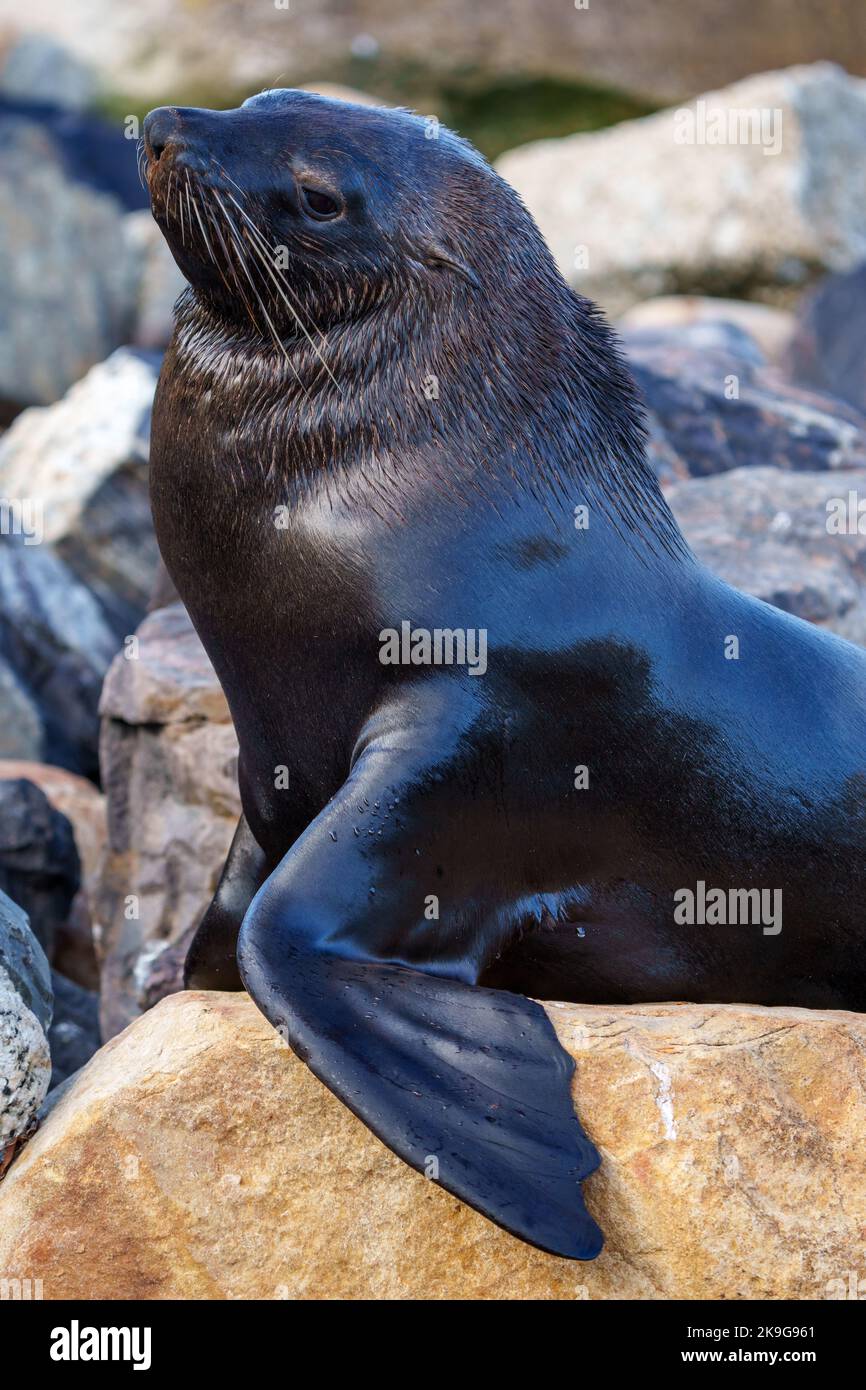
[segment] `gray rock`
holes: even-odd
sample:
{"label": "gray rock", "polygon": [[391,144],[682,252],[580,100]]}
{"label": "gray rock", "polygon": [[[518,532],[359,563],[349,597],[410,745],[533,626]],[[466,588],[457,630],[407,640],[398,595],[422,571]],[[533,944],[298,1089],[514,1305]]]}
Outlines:
{"label": "gray rock", "polygon": [[28,926],[26,914],[0,891],[0,1177],[16,1146],[34,1122],[49,1085],[50,1063],[47,1035],[52,1013],[52,987],[47,959]]}
{"label": "gray rock", "polygon": [[69,177],[50,134],[35,121],[14,114],[0,121],[0,405],[7,417],[25,405],[54,402],[93,365],[130,337],[134,323],[139,271],[124,231],[124,210],[116,199]]}
{"label": "gray rock", "polygon": [[769,465],[792,471],[846,470],[866,467],[866,418],[840,400],[793,385],[767,365],[755,341],[734,324],[701,322],[667,329],[626,330],[622,336],[628,359],[650,413],[650,456],[659,477],[666,484],[679,477],[706,476],[742,467]]}
{"label": "gray rock", "polygon": [[[516,188],[539,223],[567,280],[615,315],[651,295],[695,292],[749,298],[808,283],[822,270],[848,270],[866,257],[866,82],[828,63],[756,75],[678,108],[596,132],[536,143],[509,152],[496,163],[499,171]],[[734,138],[713,145],[707,141],[707,126],[718,112]],[[750,112],[768,112],[763,143],[758,128],[738,127]]]}
{"label": "gray rock", "polygon": [[21,907],[0,890],[0,964],[28,1010],[33,1013],[46,1034],[51,1022],[53,997],[50,968],[44,951],[31,929],[26,914]]}
{"label": "gray rock", "polygon": [[862,535],[855,527],[840,535],[828,529],[828,503],[837,498],[847,502],[849,490],[866,503],[866,468],[847,473],[793,473],[770,467],[740,468],[715,477],[681,482],[670,488],[667,495],[682,530],[700,560],[731,585],[866,647],[866,518]]}
{"label": "gray rock", "polygon": [[2,715],[0,722],[0,759],[21,759],[41,761],[44,750],[44,730],[38,707],[23,686],[12,668],[0,657],[0,708]]}
{"label": "gray rock", "polygon": [[811,294],[805,296],[798,309],[796,325],[783,362],[783,369],[792,380],[815,389],[830,391],[862,412],[866,412],[866,262],[849,273],[827,277]]}
{"label": "gray rock", "polygon": [[0,891],[8,895],[29,917],[32,931],[50,959],[56,933],[66,921],[80,882],[80,865],[70,822],[51,805],[43,791],[32,782],[22,779],[0,780]]}
{"label": "gray rock", "polygon": [[4,95],[23,98],[30,102],[44,102],[75,110],[81,110],[93,104],[98,91],[97,78],[90,67],[48,36],[24,32],[6,46],[0,55],[0,90]]}
{"label": "gray rock", "polygon": [[39,708],[44,730],[44,758],[53,763],[94,778],[98,772],[98,700],[104,676],[120,640],[94,596],[80,583],[49,547],[18,544],[0,538],[0,657],[12,668],[31,701]]}
{"label": "gray rock", "polygon": [[123,348],[95,367],[54,406],[30,408],[16,419],[0,443],[0,496],[28,504],[27,516],[40,520],[42,541],[50,545],[78,579],[96,596],[116,635],[116,641],[134,630],[144,613],[157,570],[158,550],[153,530],[147,483],[150,416],[159,367],[158,356]]}
{"label": "gray rock", "polygon": [[166,243],[149,210],[128,213],[125,223],[125,229],[129,244],[139,266],[139,290],[132,341],[138,346],[150,350],[164,349],[167,345],[173,329],[175,303],[186,283],[170,252]]}
{"label": "gray rock", "polygon": [[26,779],[41,789],[55,809],[67,818],[72,828],[81,866],[81,886],[73,901],[69,916],[55,935],[51,964],[63,975],[86,989],[97,990],[99,979],[94,946],[90,905],[98,883],[107,832],[105,798],[90,781],[66,770],[49,765],[22,760],[0,760],[0,780]]}
{"label": "gray rock", "polygon": [[52,1089],[63,1083],[87,1062],[100,1046],[98,1010],[98,994],[81,987],[55,971],[51,971],[54,999],[54,1013],[48,1036],[52,1066],[50,1085]]}

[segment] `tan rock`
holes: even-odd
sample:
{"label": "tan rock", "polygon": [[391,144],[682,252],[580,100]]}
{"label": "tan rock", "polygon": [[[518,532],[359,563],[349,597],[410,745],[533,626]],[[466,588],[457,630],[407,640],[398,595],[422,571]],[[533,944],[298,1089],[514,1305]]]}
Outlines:
{"label": "tan rock", "polygon": [[565,278],[615,316],[646,297],[686,291],[756,298],[792,291],[824,269],[849,269],[866,257],[866,83],[825,62],[760,74],[676,108],[591,133],[532,143],[504,154],[495,167],[520,194],[544,234]]}
{"label": "tan rock", "polygon": [[230,718],[227,704],[212,667],[181,603],[176,602],[151,614],[144,620],[135,636],[138,645],[118,655],[107,674],[100,703],[100,714],[104,717],[114,717],[126,723],[164,725],[202,720],[227,723]]}
{"label": "tan rock", "polygon": [[42,1278],[45,1298],[704,1299],[823,1299],[862,1266],[866,1219],[866,1016],[743,1006],[658,1005],[611,1008],[550,1004],[549,1011],[563,1043],[576,1058],[575,1093],[583,1123],[602,1153],[602,1168],[584,1185],[589,1205],[607,1233],[607,1247],[595,1264],[581,1265],[539,1253],[509,1236],[396,1160],[290,1053],[245,995],[174,994],[100,1050],[14,1164],[0,1191],[0,1278]]}
{"label": "tan rock", "polygon": [[117,656],[106,677],[101,702],[100,765],[107,796],[109,837],[96,899],[95,928],[101,963],[101,1025],[104,1037],[111,1037],[163,994],[179,986],[186,942],[212,897],[240,812],[237,778],[237,740],[222,690],[182,605],[178,601],[148,615],[136,634],[137,644]]}

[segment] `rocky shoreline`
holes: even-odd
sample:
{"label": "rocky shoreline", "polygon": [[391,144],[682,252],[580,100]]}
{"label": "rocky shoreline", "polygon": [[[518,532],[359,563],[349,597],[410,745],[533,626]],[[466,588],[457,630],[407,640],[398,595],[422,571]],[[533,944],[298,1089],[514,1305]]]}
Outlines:
{"label": "rocky shoreline", "polygon": [[[857,1268],[866,1220],[866,1018],[852,1014],[674,1002],[627,1010],[545,1005],[576,1066],[581,1119],[605,1158],[587,1197],[609,1235],[608,1250],[591,1270],[530,1251],[401,1165],[298,1064],[245,997],[180,993],[184,950],[214,889],[239,812],[236,740],[224,696],[185,611],[161,573],[147,495],[150,409],[180,281],[134,182],[135,143],[89,108],[95,89],[86,67],[66,53],[0,46],[0,824],[0,1198],[0,1276],[43,1279],[46,1298],[823,1298],[838,1271]],[[866,81],[825,63],[760,74],[691,103],[779,110],[787,135],[777,161],[750,144],[719,148],[717,160],[672,138],[675,110],[513,150],[498,161],[540,223],[571,285],[601,301],[616,322],[647,409],[650,460],[696,555],[735,587],[866,646],[866,292]],[[54,83],[28,100],[20,73],[37,73],[53,61]]]}

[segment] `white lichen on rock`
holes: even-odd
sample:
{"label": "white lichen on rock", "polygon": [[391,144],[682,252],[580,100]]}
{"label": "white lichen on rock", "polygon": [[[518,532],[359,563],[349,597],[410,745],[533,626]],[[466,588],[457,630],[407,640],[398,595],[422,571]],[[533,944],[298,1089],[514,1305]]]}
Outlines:
{"label": "white lichen on rock", "polygon": [[37,1017],[27,1006],[6,971],[0,965],[0,1152],[27,1129],[47,1093],[51,1072],[51,1063],[47,1037]]}

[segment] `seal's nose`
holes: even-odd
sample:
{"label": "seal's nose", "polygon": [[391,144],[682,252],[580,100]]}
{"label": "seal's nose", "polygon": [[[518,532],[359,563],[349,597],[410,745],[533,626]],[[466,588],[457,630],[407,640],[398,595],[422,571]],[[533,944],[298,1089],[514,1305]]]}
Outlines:
{"label": "seal's nose", "polygon": [[150,165],[167,170],[182,168],[200,175],[208,168],[213,113],[195,108],[161,107],[153,110],[146,116],[143,129],[145,151]]}
{"label": "seal's nose", "polygon": [[145,149],[152,160],[158,161],[169,146],[177,146],[182,145],[180,116],[176,108],[162,107],[152,110],[146,117],[144,123],[144,133]]}

